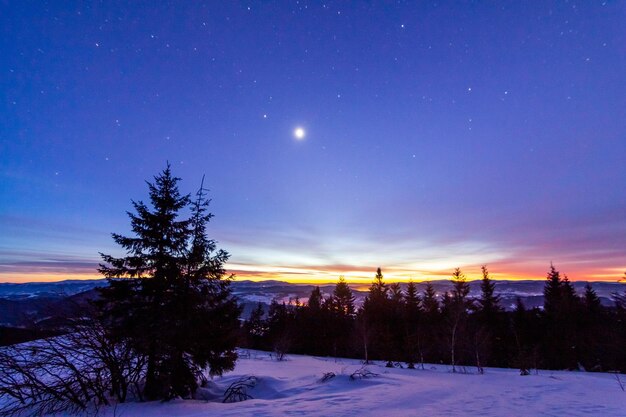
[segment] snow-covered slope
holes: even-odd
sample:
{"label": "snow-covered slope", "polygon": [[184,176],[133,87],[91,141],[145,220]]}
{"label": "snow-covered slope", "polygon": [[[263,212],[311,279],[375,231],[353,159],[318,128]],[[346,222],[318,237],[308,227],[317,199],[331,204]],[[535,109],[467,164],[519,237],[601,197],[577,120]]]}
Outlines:
{"label": "snow-covered slope", "polygon": [[[621,390],[613,374],[540,371],[538,375],[520,376],[516,370],[488,369],[484,375],[475,374],[473,369],[467,369],[467,374],[454,374],[445,366],[427,366],[425,370],[389,369],[379,364],[369,366],[369,370],[380,375],[372,378],[352,380],[348,376],[363,365],[354,360],[321,358],[291,355],[283,362],[274,361],[265,352],[250,352],[249,357],[240,359],[234,371],[216,379],[199,393],[205,400],[139,403],[120,405],[115,415],[127,417],[157,416],[161,417],[240,416],[395,416],[548,416],[563,417],[586,416],[626,416],[626,393]],[[247,392],[254,398],[243,402],[224,404],[220,402],[222,393],[233,382],[249,374],[258,377],[257,385]],[[337,376],[323,383],[319,380],[326,372],[334,372]],[[103,415],[114,416],[113,409],[106,409]]]}

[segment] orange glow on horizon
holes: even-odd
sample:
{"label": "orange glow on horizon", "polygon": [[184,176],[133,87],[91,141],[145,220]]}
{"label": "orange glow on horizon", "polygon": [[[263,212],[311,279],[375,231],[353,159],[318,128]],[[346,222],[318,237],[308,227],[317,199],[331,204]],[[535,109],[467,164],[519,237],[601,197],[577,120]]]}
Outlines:
{"label": "orange glow on horizon", "polygon": [[[256,282],[272,280],[296,284],[335,284],[341,275],[348,283],[358,286],[369,286],[373,279],[375,272],[375,268],[365,270],[345,271],[325,270],[304,267],[300,268],[258,267],[247,266],[243,268],[235,268],[227,270],[227,274],[235,274],[235,281],[243,281],[247,280]],[[89,274],[74,272],[63,271],[52,273],[48,272],[16,273],[0,273],[0,283],[7,283],[50,282],[69,280],[81,280],[102,279],[103,277],[96,272]],[[419,282],[442,280],[447,280],[451,278],[452,270],[420,272],[381,267],[386,283],[412,281]],[[611,269],[610,271],[606,271],[570,276],[570,280],[617,282],[623,278],[623,273],[618,273],[619,269]],[[540,275],[519,273],[490,272],[490,277],[495,280],[509,280],[513,281],[528,280],[545,280],[545,274]],[[482,278],[479,268],[471,267],[461,268],[469,281],[477,280]]]}

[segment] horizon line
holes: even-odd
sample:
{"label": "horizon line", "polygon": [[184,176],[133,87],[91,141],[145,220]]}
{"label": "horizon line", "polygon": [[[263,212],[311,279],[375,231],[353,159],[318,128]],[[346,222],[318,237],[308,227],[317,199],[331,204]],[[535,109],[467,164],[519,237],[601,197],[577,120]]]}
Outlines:
{"label": "horizon line", "polygon": [[[334,280],[330,280],[321,278],[317,279],[313,278],[304,280],[296,279],[290,279],[282,277],[265,277],[261,278],[253,276],[235,276],[232,281],[239,282],[277,282],[294,285],[335,285],[339,280],[339,276]],[[0,284],[11,284],[15,285],[30,284],[51,284],[75,281],[91,281],[106,280],[106,277],[92,276],[84,276],[80,275],[72,277],[63,276],[57,279],[50,274],[46,274],[47,277],[52,279],[8,280],[0,279]],[[440,277],[429,279],[412,279],[398,278],[392,279],[385,277],[384,281],[391,284],[396,283],[407,283],[411,281],[418,284],[441,281],[452,281],[452,277]],[[498,282],[522,282],[545,281],[547,277],[526,277],[512,278],[490,277],[490,280]],[[626,284],[623,279],[615,279],[611,280],[605,279],[577,279],[570,282],[605,283]],[[344,277],[348,284],[355,284],[359,285],[370,284],[373,278],[359,277]],[[482,278],[471,278],[466,276],[466,281],[469,283],[482,281]],[[31,276],[31,274],[27,274],[22,277]]]}

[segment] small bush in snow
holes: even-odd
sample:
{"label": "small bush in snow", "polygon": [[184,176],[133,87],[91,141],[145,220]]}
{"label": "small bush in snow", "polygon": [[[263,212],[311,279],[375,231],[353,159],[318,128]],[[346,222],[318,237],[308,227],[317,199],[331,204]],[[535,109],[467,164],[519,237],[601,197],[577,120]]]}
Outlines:
{"label": "small bush in snow", "polygon": [[247,393],[247,390],[254,387],[257,382],[257,378],[254,376],[247,376],[236,381],[231,384],[226,390],[224,394],[224,398],[222,402],[225,403],[239,402],[244,401],[248,399],[252,399],[253,397]]}
{"label": "small bush in snow", "polygon": [[328,381],[332,379],[336,376],[334,372],[326,372],[319,381],[321,383],[327,382]]}
{"label": "small bush in snow", "polygon": [[350,375],[350,380],[364,379],[378,376],[378,374],[372,372],[367,369],[366,366],[363,366],[357,370]]}
{"label": "small bush in snow", "polygon": [[94,319],[83,318],[69,325],[71,332],[65,335],[7,347],[0,349],[0,416],[43,415],[63,412],[72,413],[91,411],[95,412],[102,406],[125,401],[138,395],[140,382],[143,378],[146,364],[145,358],[133,351],[126,342],[111,339],[102,324]]}

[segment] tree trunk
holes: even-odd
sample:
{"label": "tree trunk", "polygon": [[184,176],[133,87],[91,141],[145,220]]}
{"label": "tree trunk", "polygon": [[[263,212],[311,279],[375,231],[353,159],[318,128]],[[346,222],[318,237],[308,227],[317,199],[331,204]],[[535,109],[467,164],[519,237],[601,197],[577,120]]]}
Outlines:
{"label": "tree trunk", "polygon": [[146,380],[144,390],[144,394],[146,399],[151,400],[158,398],[158,389],[157,387],[156,376],[155,349],[154,342],[151,342],[147,361]]}
{"label": "tree trunk", "polygon": [[456,333],[456,329],[457,325],[455,324],[452,329],[451,340],[451,356],[452,372],[454,373],[456,372],[455,363],[455,351]]}

